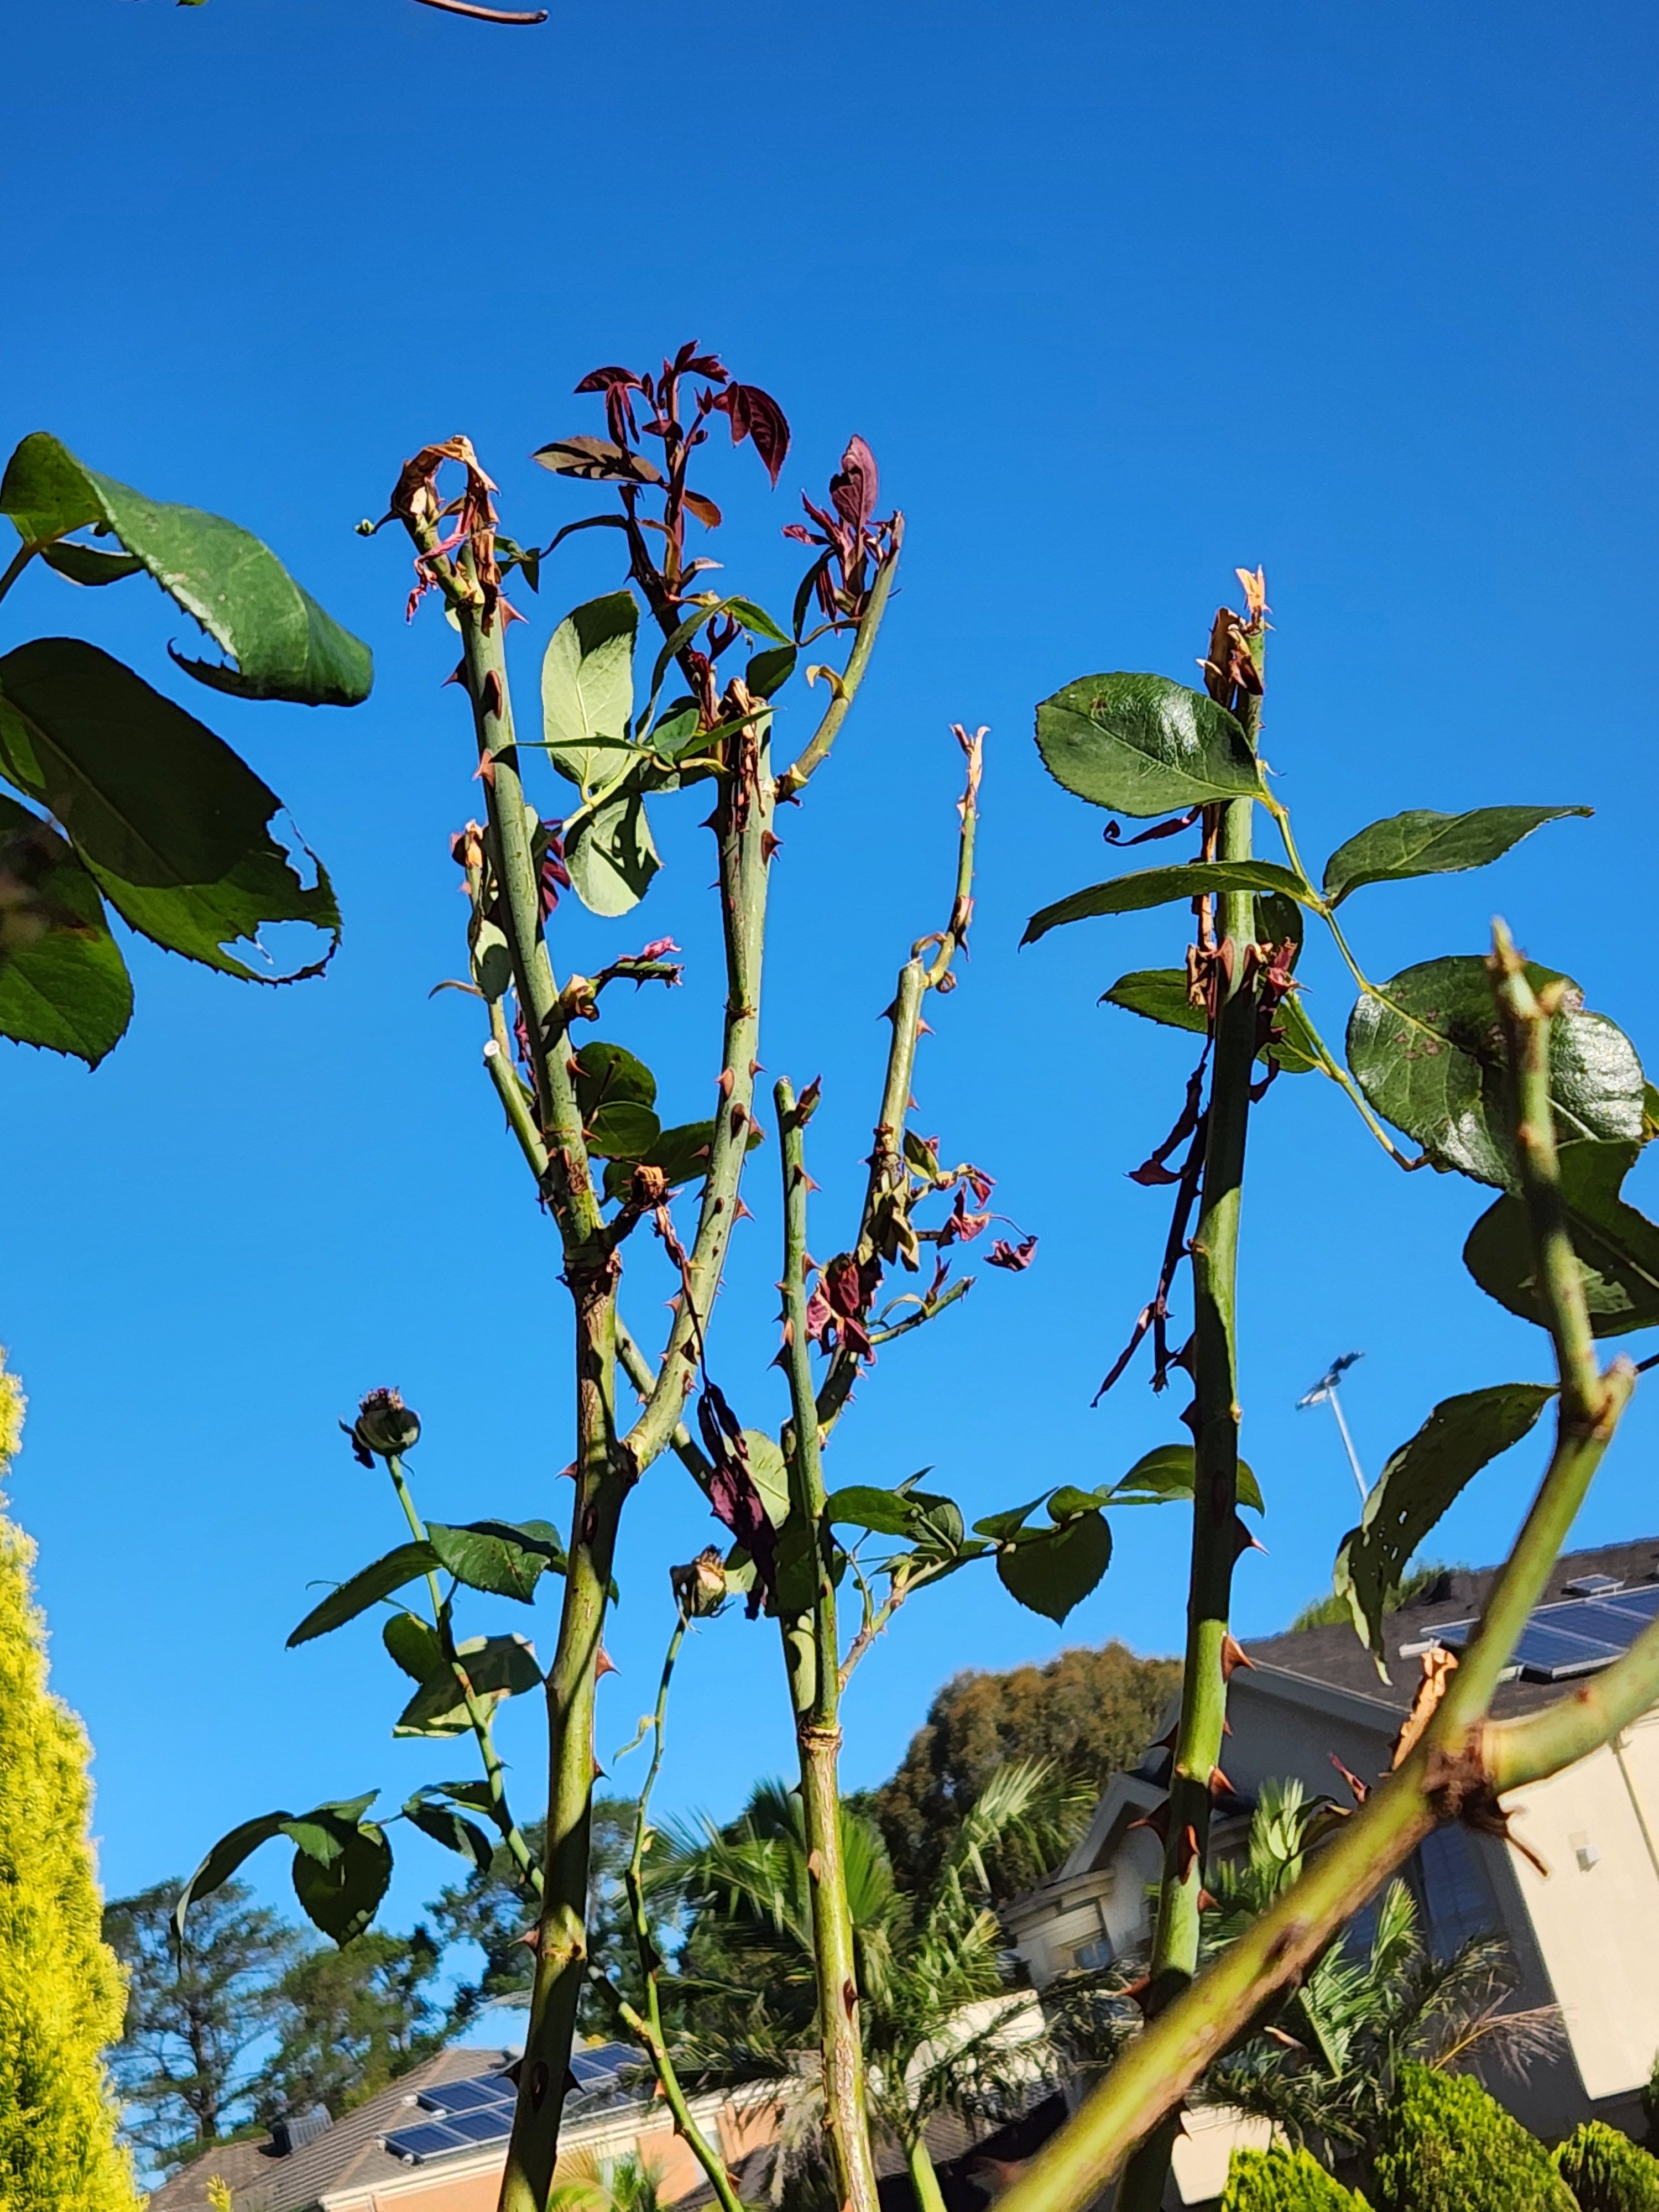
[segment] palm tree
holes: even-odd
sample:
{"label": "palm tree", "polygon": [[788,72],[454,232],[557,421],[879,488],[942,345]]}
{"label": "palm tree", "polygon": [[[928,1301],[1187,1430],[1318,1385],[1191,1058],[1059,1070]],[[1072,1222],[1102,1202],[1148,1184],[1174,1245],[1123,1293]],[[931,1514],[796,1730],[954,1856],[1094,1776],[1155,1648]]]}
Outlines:
{"label": "palm tree", "polygon": [[[1298,2147],[1320,2139],[1340,2154],[1370,2150],[1400,2068],[1408,2061],[1455,2071],[1478,2052],[1515,2068],[1548,2048],[1560,2034],[1557,2008],[1503,2009],[1516,1978],[1508,1945],[1496,1935],[1472,1936],[1445,1960],[1436,1960],[1422,1937],[1418,1905],[1405,1881],[1396,1878],[1376,1900],[1368,1937],[1355,1928],[1328,1948],[1271,2024],[1209,2069],[1201,2096],[1274,2121]],[[1254,1810],[1244,1855],[1211,1868],[1203,1924],[1203,1954],[1211,1957],[1235,1940],[1298,1879],[1308,1853],[1346,1815],[1327,1799],[1308,1797],[1298,1782],[1264,1784]]]}
{"label": "palm tree", "polygon": [[[1030,1991],[1013,1986],[1010,1959],[989,1899],[996,1856],[1017,1848],[1039,1867],[1053,1865],[1075,1835],[1080,1789],[1045,1761],[1021,1761],[996,1770],[966,1815],[932,1885],[921,1895],[901,1890],[875,1823],[843,1807],[841,1834],[855,1938],[872,2124],[902,2153],[921,2212],[945,2212],[940,2185],[926,2145],[927,2125],[939,2112],[998,2118],[1024,2108],[1051,2063],[1042,2014]],[[678,1888],[697,1920],[682,1962],[681,1987],[726,2005],[725,2021],[713,2024],[700,2003],[698,2027],[687,2033],[684,2061],[708,2074],[768,2075],[780,2081],[785,2150],[799,2162],[810,2156],[821,2135],[815,2069],[811,1869],[799,1796],[775,1783],[757,1788],[741,1821],[724,1832],[709,1822],[675,1836],[673,1855],[657,1879]],[[726,1944],[726,1974],[696,1974],[709,1923]]]}

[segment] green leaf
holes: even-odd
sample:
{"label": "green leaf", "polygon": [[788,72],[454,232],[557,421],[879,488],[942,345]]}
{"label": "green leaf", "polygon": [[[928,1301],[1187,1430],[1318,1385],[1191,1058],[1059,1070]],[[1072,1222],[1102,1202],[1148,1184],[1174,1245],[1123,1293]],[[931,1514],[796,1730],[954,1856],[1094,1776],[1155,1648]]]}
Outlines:
{"label": "green leaf", "polygon": [[334,1630],[440,1564],[438,1555],[431,1544],[410,1541],[403,1544],[361,1571],[335,1589],[307,1614],[287,1639],[287,1647],[291,1649]]}
{"label": "green leaf", "polygon": [[[1208,1025],[1204,1008],[1189,1003],[1186,975],[1179,969],[1133,971],[1121,977],[1102,994],[1101,1003],[1112,1005],[1159,1024],[1202,1036]],[[1320,1066],[1297,994],[1292,993],[1281,1003],[1275,1019],[1285,1033],[1279,1044],[1262,1047],[1256,1058],[1265,1060],[1271,1054],[1287,1074],[1308,1072]]]}
{"label": "green leaf", "polygon": [[296,1898],[310,1921],[342,1948],[369,1926],[390,1882],[392,1855],[382,1829],[371,1822],[356,1828],[340,1855],[326,1865],[296,1850],[291,1876]]}
{"label": "green leaf", "polygon": [[[133,927],[165,948],[246,980],[291,981],[318,972],[339,941],[339,915],[325,872],[307,886],[268,830],[282,803],[234,751],[199,722],[107,654],[76,640],[40,638],[0,658],[0,775],[49,809],[110,902]],[[223,947],[256,937],[262,925],[301,921],[328,932],[331,941],[321,961],[283,973],[258,974]]]}
{"label": "green leaf", "polygon": [[751,658],[745,671],[744,684],[753,698],[772,699],[793,676],[798,656],[793,645],[780,645],[757,653]]}
{"label": "green leaf", "polygon": [[1027,924],[1021,945],[1036,942],[1054,927],[1085,919],[1136,911],[1209,894],[1242,890],[1276,892],[1306,903],[1313,895],[1291,870],[1273,862],[1251,860],[1179,863],[1134,872],[1085,889],[1039,911]]}
{"label": "green leaf", "polygon": [[1113,1542],[1106,1518],[1098,1511],[1085,1514],[1031,1540],[998,1551],[995,1560],[999,1579],[1020,1604],[1059,1623],[1098,1585],[1109,1563]]}
{"label": "green leaf", "polygon": [[[1636,1146],[1574,1142],[1560,1148],[1560,1176],[1569,1230],[1579,1268],[1593,1334],[1599,1339],[1659,1325],[1659,1227],[1621,1198],[1619,1188],[1638,1154]],[[1464,1246],[1463,1259],[1478,1285],[1510,1311],[1540,1327],[1547,1325],[1536,1294],[1534,1249],[1529,1217],[1523,1200],[1506,1194],[1476,1221]]]}
{"label": "green leaf", "polygon": [[[532,1647],[524,1638],[513,1634],[468,1639],[455,1648],[477,1698],[491,1707],[505,1698],[538,1687],[543,1678]],[[443,1736],[463,1733],[471,1727],[465,1695],[453,1671],[446,1664],[416,1691],[393,1726],[394,1736]]]}
{"label": "green leaf", "polygon": [[608,802],[580,823],[566,851],[566,864],[577,895],[588,910],[612,919],[628,912],[641,900],[660,865],[641,796],[629,791]]}
{"label": "green leaf", "polygon": [[94,1067],[125,1033],[132,1009],[132,983],[111,933],[97,886],[52,825],[10,799],[0,796],[0,1034],[15,1041],[77,1056]]}
{"label": "green leaf", "polygon": [[652,1107],[657,1091],[656,1079],[647,1066],[625,1048],[596,1038],[585,1044],[577,1054],[573,1082],[577,1104],[585,1120],[605,1103],[626,1101]]}
{"label": "green leaf", "polygon": [[[641,1157],[641,1163],[661,1168],[672,1189],[702,1181],[708,1174],[714,1134],[714,1125],[711,1120],[665,1129]],[[617,1158],[605,1167],[603,1194],[606,1200],[620,1200],[627,1195],[635,1161]],[[759,1125],[750,1125],[745,1149],[752,1150],[764,1139]]]}
{"label": "green leaf", "polygon": [[[1194,1493],[1195,1458],[1194,1447],[1189,1443],[1172,1443],[1152,1449],[1139,1459],[1109,1493],[1108,1502],[1114,1506],[1188,1501]],[[1237,1496],[1239,1505],[1260,1512],[1264,1510],[1262,1496],[1251,1467],[1241,1458],[1237,1463]]]}
{"label": "green leaf", "polygon": [[1364,884],[1435,873],[1468,871],[1490,864],[1545,823],[1572,817],[1589,817],[1594,810],[1584,806],[1490,806],[1454,816],[1427,810],[1408,811],[1373,823],[1340,847],[1326,864],[1323,884],[1324,895],[1334,906]]}
{"label": "green leaf", "polygon": [[556,628],[544,659],[541,682],[544,738],[551,764],[587,797],[615,775],[623,763],[617,747],[626,743],[634,697],[632,669],[639,611],[631,593],[618,591],[574,609]]}
{"label": "green leaf", "polygon": [[443,1663],[442,1650],[436,1632],[428,1621],[405,1610],[390,1615],[382,1627],[382,1644],[396,1664],[419,1686],[428,1680]]}
{"label": "green leaf", "polygon": [[337,1801],[314,1808],[312,1812],[285,1821],[283,1830],[301,1852],[325,1865],[332,1864],[346,1849],[361,1818],[379,1794],[372,1790],[352,1801]]}
{"label": "green leaf", "polygon": [[1036,710],[1036,743],[1047,769],[1064,787],[1089,802],[1131,816],[1147,817],[1181,811],[1211,800],[1263,794],[1260,768],[1243,730],[1233,716],[1206,696],[1156,675],[1115,673],[1078,679],[1039,705]]}
{"label": "green leaf", "polygon": [[747,1428],[743,1432],[747,1449],[750,1472],[774,1528],[781,1528],[788,1516],[790,1505],[787,1467],[781,1445],[769,1433]]}
{"label": "green leaf", "polygon": [[185,1917],[191,1902],[212,1893],[229,1880],[252,1852],[280,1834],[293,1816],[280,1810],[245,1822],[228,1832],[212,1846],[180,1891],[173,1916],[176,1940],[181,1943],[185,1931]]}
{"label": "green leaf", "polygon": [[1508,1383],[1454,1396],[1437,1405],[1421,1428],[1390,1456],[1365,1502],[1361,1524],[1346,1537],[1338,1553],[1334,1588],[1348,1601],[1360,1638],[1369,1645],[1386,1680],[1382,1622],[1413,1553],[1469,1481],[1491,1461],[1527,1436],[1556,1391],[1549,1385]]}
{"label": "green leaf", "polygon": [[526,1539],[528,1528],[491,1520],[459,1526],[428,1523],[428,1540],[441,1565],[467,1588],[532,1603],[536,1584],[544,1571],[562,1567],[562,1554],[556,1560],[547,1542]]}
{"label": "green leaf", "polygon": [[185,506],[150,501],[131,488],[86,468],[55,437],[39,432],[25,438],[12,456],[0,485],[0,511],[10,514],[25,542],[56,539],[87,526],[106,529],[236,663],[231,668],[176,658],[187,672],[216,687],[252,698],[277,698],[308,704],[355,705],[368,696],[374,676],[370,649],[339,626],[295,583],[273,553],[252,534],[222,518]]}
{"label": "green leaf", "polygon": [[1297,947],[1297,954],[1292,956],[1292,966],[1305,940],[1305,914],[1297,901],[1279,893],[1269,893],[1258,896],[1256,923],[1258,942],[1276,945],[1288,939]]}
{"label": "green leaf", "polygon": [[1104,1488],[1086,1492],[1073,1485],[1064,1485],[1055,1489],[1047,1499],[1047,1509],[1054,1525],[1062,1525],[1086,1512],[1097,1511],[1106,1503],[1109,1493]]}
{"label": "green leaf", "polygon": [[586,1133],[588,1152],[597,1158],[634,1164],[647,1154],[662,1132],[657,1115],[649,1109],[628,1101],[619,1101],[599,1108],[588,1125]]}
{"label": "green leaf", "polygon": [[769,639],[780,647],[793,647],[793,641],[789,635],[764,609],[753,600],[739,596],[725,599],[720,611],[728,614],[752,635]]}
{"label": "green leaf", "polygon": [[428,1836],[468,1860],[480,1874],[488,1874],[494,1858],[495,1846],[491,1838],[477,1824],[465,1819],[453,1808],[417,1793],[406,1801],[403,1809],[404,1817]]}
{"label": "green leaf", "polygon": [[[1348,1025],[1348,1065],[1372,1107],[1421,1146],[1437,1167],[1459,1170],[1475,1180],[1512,1190],[1518,1177],[1510,1125],[1511,1109],[1502,1036],[1483,959],[1451,956],[1410,968],[1358,1002]],[[1584,1011],[1575,986],[1550,1030],[1551,1087],[1559,1140],[1640,1144],[1644,1079],[1633,1047],[1610,1019]],[[1557,978],[1556,971],[1529,963],[1527,971],[1534,988]]]}
{"label": "green leaf", "polygon": [[1023,1528],[1030,1516],[1044,1500],[1040,1497],[1022,1506],[1005,1510],[985,1517],[974,1524],[975,1533],[993,1540],[1000,1541],[1009,1539]]}
{"label": "green leaf", "polygon": [[95,587],[108,585],[143,571],[144,563],[136,556],[112,553],[66,541],[46,545],[40,556],[47,567],[78,585]]}
{"label": "green leaf", "polygon": [[908,1535],[917,1516],[909,1498],[897,1492],[869,1486],[851,1486],[834,1491],[826,1501],[823,1516],[828,1524],[860,1527],[874,1533],[900,1537]]}

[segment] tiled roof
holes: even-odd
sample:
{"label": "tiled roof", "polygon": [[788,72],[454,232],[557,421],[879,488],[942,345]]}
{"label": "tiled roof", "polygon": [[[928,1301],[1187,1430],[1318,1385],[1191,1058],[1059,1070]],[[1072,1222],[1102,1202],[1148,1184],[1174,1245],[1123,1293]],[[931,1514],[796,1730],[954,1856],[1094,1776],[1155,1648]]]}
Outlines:
{"label": "tiled roof", "polygon": [[[1244,1642],[1247,1653],[1257,1666],[1273,1668],[1370,1698],[1402,1711],[1408,1709],[1420,1672],[1417,1659],[1401,1659],[1399,1647],[1421,1640],[1430,1630],[1477,1618],[1498,1569],[1452,1571],[1444,1595],[1425,1598],[1385,1618],[1384,1646],[1391,1682],[1382,1682],[1370,1654],[1346,1622]],[[1631,1586],[1659,1581],[1659,1536],[1564,1554],[1554,1565],[1540,1603],[1565,1598],[1567,1583],[1591,1572],[1609,1575]],[[1516,1681],[1500,1686],[1492,1705],[1494,1717],[1522,1712],[1552,1702],[1561,1694],[1561,1685]]]}
{"label": "tiled roof", "polygon": [[207,2184],[216,2174],[232,2184],[237,2212],[310,2212],[325,2193],[348,2185],[364,2187],[407,2173],[408,2169],[379,2148],[379,2137],[407,2120],[413,2095],[426,2086],[483,2075],[510,2062],[512,2054],[501,2049],[459,2046],[444,2050],[410,2070],[380,2094],[344,2116],[324,2134],[281,2159],[272,2154],[269,2141],[227,2145],[205,2153],[155,2192],[149,2200],[149,2212],[208,2212]]}

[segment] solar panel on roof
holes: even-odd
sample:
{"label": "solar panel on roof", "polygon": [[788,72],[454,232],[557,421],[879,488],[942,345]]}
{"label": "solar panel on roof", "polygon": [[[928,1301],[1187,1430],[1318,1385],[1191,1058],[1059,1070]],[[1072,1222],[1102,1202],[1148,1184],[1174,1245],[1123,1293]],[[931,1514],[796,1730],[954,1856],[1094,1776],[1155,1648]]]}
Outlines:
{"label": "solar panel on roof", "polygon": [[383,2139],[388,2153],[407,2163],[465,2148],[465,2141],[446,2125],[426,2124],[389,2134]]}
{"label": "solar panel on roof", "polygon": [[441,2114],[471,2112],[515,2101],[515,2092],[512,2084],[498,2075],[432,2086],[418,2092],[418,2102],[423,2109]]}
{"label": "solar panel on roof", "polygon": [[507,2138],[510,2133],[514,2114],[511,2107],[499,2106],[488,2110],[457,2115],[447,2124],[468,2144],[475,2146]]}
{"label": "solar panel on roof", "polygon": [[[1600,1670],[1623,1655],[1650,1623],[1659,1620],[1659,1584],[1628,1590],[1617,1587],[1598,1595],[1556,1601],[1534,1610],[1510,1658],[1508,1672],[1536,1680],[1558,1680]],[[1462,1649],[1473,1639],[1478,1623],[1468,1621],[1445,1625],[1430,1632],[1436,1640],[1454,1650]]]}
{"label": "solar panel on roof", "polygon": [[1564,1585],[1565,1594],[1570,1597],[1595,1597],[1620,1590],[1623,1586],[1622,1578],[1600,1573],[1590,1573],[1572,1578]]}

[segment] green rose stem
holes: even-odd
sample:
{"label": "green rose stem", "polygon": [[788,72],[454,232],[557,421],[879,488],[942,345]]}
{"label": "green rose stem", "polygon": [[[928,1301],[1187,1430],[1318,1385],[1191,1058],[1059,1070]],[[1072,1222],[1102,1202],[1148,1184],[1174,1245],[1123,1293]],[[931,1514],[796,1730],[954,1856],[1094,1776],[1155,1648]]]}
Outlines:
{"label": "green rose stem", "polygon": [[[1188,1985],[1196,1970],[1200,1940],[1200,1900],[1224,1730],[1231,1644],[1229,1625],[1232,1576],[1243,1535],[1237,1500],[1240,1408],[1237,1394],[1236,1313],[1237,1245],[1250,1095],[1258,1039],[1258,995],[1251,959],[1257,932],[1253,894],[1230,892],[1219,897],[1219,941],[1212,957],[1218,994],[1200,1217],[1192,1243],[1194,1401],[1189,1414],[1195,1452],[1189,1600],[1182,1708],[1176,1730],[1167,1807],[1164,1864],[1157,1907],[1146,2005],[1154,2014]],[[1232,706],[1253,747],[1257,740],[1267,623],[1259,590],[1250,591],[1248,620],[1218,616],[1207,672],[1212,693]],[[1121,2194],[1121,2212],[1158,2212],[1166,2185],[1175,2128],[1167,2124],[1130,2160]],[[1251,858],[1254,801],[1247,796],[1219,805],[1215,855],[1224,861]],[[1234,657],[1247,679],[1235,685],[1228,666]]]}
{"label": "green rose stem", "polygon": [[[490,1799],[491,1816],[527,1886],[539,1896],[543,1888],[543,1872],[512,1814],[507,1797],[504,1766],[493,1741],[493,1717],[488,1703],[479,1698],[454,1643],[450,1605],[441,1596],[435,1571],[425,1576],[434,1613],[434,1626],[441,1651],[459,1687],[484,1768]],[[428,1540],[425,1525],[413,1500],[399,1454],[386,1455],[386,1465],[415,1541],[423,1544]]]}
{"label": "green rose stem", "polygon": [[661,2014],[659,1981],[662,1962],[654,1942],[645,1898],[643,1861],[653,1836],[648,1825],[648,1806],[662,1762],[668,1699],[674,1668],[688,1627],[688,1613],[682,1601],[665,1658],[654,1710],[647,1723],[653,1740],[649,1768],[637,1802],[630,1856],[625,1876],[631,1926],[641,1969],[646,2008],[643,2014],[607,1981],[602,1985],[621,2026],[636,2036],[649,2053],[676,2130],[699,2161],[724,2212],[744,2212],[722,2156],[696,2124],[673,2062]]}
{"label": "green rose stem", "polygon": [[790,1520],[809,1534],[812,1596],[810,1613],[793,1619],[779,1610],[795,1717],[811,1900],[826,2125],[842,2212],[878,2212],[878,2198],[869,2139],[854,1933],[842,1852],[838,1785],[840,1661],[836,1598],[820,1454],[821,1443],[807,1330],[806,1252],[807,1177],[802,1132],[816,1101],[799,1103],[787,1079],[775,1085],[784,1199],[783,1364],[789,1384],[793,1420],[787,1439]]}
{"label": "green rose stem", "polygon": [[1288,1893],[1137,2036],[1071,2124],[1047,2146],[1000,2201],[998,2212],[1085,2212],[1137,2144],[1160,2138],[1171,2113],[1209,2065],[1270,2014],[1356,1911],[1437,1825],[1462,1818],[1485,1832],[1505,1833],[1501,1794],[1559,1772],[1627,1728],[1659,1696],[1659,1623],[1649,1629],[1619,1662],[1536,1713],[1492,1723],[1487,1708],[1634,1388],[1635,1370],[1623,1358],[1598,1371],[1580,1269],[1572,1250],[1561,1194],[1548,1071],[1548,1026],[1559,999],[1554,986],[1536,995],[1501,923],[1490,966],[1514,1075],[1518,1161],[1536,1260],[1539,1296],[1554,1347],[1560,1386],[1554,1449],[1522,1532],[1489,1596],[1476,1639],[1446,1681],[1437,1705],[1425,1693],[1413,1720],[1428,1719],[1410,1750],[1413,1722],[1403,1730],[1397,1771],[1348,1820]]}

